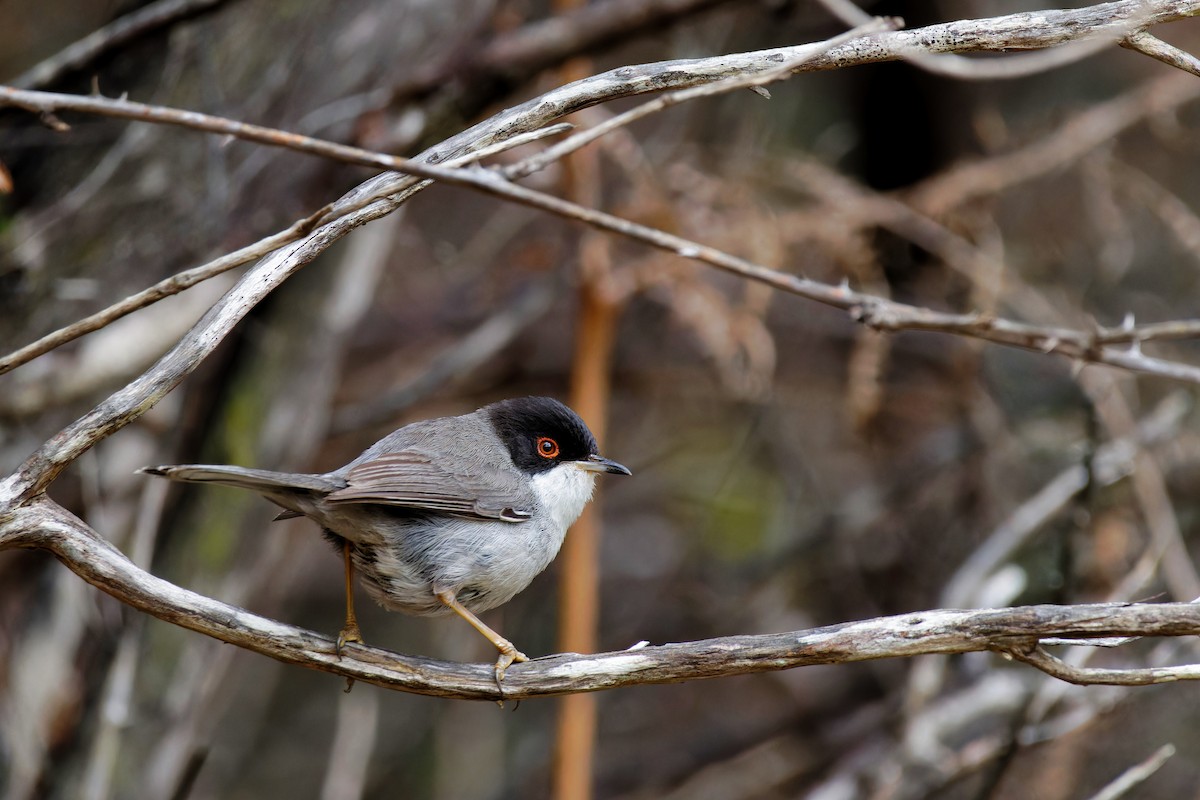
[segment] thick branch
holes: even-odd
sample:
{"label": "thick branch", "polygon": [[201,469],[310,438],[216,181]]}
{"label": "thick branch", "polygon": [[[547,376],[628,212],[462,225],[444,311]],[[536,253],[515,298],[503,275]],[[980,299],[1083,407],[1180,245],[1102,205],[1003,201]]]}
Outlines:
{"label": "thick branch", "polygon": [[258,264],[212,307],[181,341],[144,373],[57,434],[26,460],[17,472],[0,482],[0,513],[10,506],[40,495],[74,459],[151,408],[199,365],[241,318],[274,288],[363,220],[348,216],[322,226],[304,239],[275,252]]}
{"label": "thick branch", "polygon": [[[610,230],[817,301],[851,311],[856,318],[878,329],[922,329],[956,333],[1200,383],[1200,369],[1149,358],[1137,351],[1121,352],[1097,347],[1094,338],[1071,331],[1052,331],[1012,322],[917,309],[781,273],[671,235],[513,185],[492,172],[431,166],[538,129],[565,113],[621,96],[705,83],[731,76],[768,72],[784,61],[800,60],[817,51],[797,69],[811,69],[831,58],[830,67],[897,57],[914,48],[930,51],[1041,47],[1125,23],[1134,14],[1147,24],[1200,13],[1200,0],[1149,3],[1130,0],[1074,10],[951,23],[905,33],[873,34],[830,49],[827,42],[709,59],[622,68],[564,86],[493,117],[424,153],[419,160],[394,159],[316,140],[305,142],[311,151],[368,164],[403,169],[412,175],[462,184]],[[36,496],[76,457],[154,405],[203,359],[249,309],[299,268],[353,228],[391,212],[404,198],[388,194],[414,188],[414,178],[387,172],[360,185],[338,201],[330,216],[304,239],[262,260],[154,367],[56,436],[26,461],[19,472],[0,485],[0,503]],[[76,109],[123,107],[125,116],[179,124],[186,112],[161,113],[161,109],[99,98],[65,98],[0,87],[0,102],[48,112],[63,102]],[[202,127],[277,144],[279,131],[192,114]]]}
{"label": "thick branch", "polygon": [[0,522],[0,547],[33,547],[48,549],[82,578],[121,601],[159,618],[276,659],[412,693],[470,699],[516,699],[772,671],[817,664],[846,663],[884,658],[999,650],[1066,680],[1101,683],[1143,684],[1200,678],[1200,666],[1138,670],[1070,671],[1035,650],[1040,638],[1200,635],[1200,604],[1114,604],[1071,606],[1034,606],[1009,609],[928,611],[840,624],[805,631],[736,636],[593,655],[562,654],[510,667],[501,690],[495,683],[492,664],[458,664],[399,654],[372,647],[348,645],[339,660],[331,638],[268,619],[179,587],[143,571],[82,522],[48,500],[41,498]]}
{"label": "thick branch", "polygon": [[[394,210],[403,198],[395,194],[417,182],[391,172],[368,181],[347,195],[306,237],[261,261],[153,368],[56,436],[0,487],[0,547],[48,548],[83,578],[125,602],[166,620],[285,661],[414,692],[457,697],[498,698],[490,666],[453,665],[356,646],[339,661],[329,639],[263,618],[182,589],[139,570],[93,531],[39,495],[69,461],[149,408],[187,375],[254,304],[347,231]],[[1154,606],[1053,607],[975,612],[940,611],[841,625],[807,632],[737,637],[592,656],[560,656],[512,668],[503,689],[506,697],[538,696],[876,658],[997,649],[1028,657],[1039,637],[1200,634],[1200,608],[1166,604]],[[954,315],[911,307],[778,272],[681,238],[514,185],[493,171],[454,169],[370,154],[359,162],[404,169],[414,175],[459,183],[594,225],[852,313],[858,319],[877,328],[893,330],[915,328],[957,333],[1200,382],[1200,370],[1101,347],[1096,334],[1037,327],[973,315]],[[498,115],[425,154],[429,161],[445,163],[466,152],[542,126],[563,113],[620,96],[708,82],[731,75],[765,72],[807,52],[803,47],[721,58],[626,68],[575,83]],[[1197,13],[1197,3],[1112,3],[1075,12],[1050,12],[1039,17],[1039,31],[1051,19],[1075,32],[1101,8],[1109,15],[1148,8],[1159,20]],[[854,63],[876,60],[883,37],[872,37],[825,53],[803,65],[806,70],[837,52]],[[995,30],[980,23],[951,23],[942,33],[976,24],[976,42],[1002,42]],[[999,47],[1037,46],[1038,36],[1009,33]],[[1196,677],[1194,668],[1148,676],[1153,681]],[[950,41],[923,30],[932,52]],[[241,125],[254,138],[277,132]],[[94,97],[98,104],[121,103]]]}

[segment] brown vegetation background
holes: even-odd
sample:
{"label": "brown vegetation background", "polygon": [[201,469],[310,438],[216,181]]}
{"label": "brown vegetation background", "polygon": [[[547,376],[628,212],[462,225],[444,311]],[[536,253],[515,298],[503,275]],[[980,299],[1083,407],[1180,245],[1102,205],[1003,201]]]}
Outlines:
{"label": "brown vegetation background", "polygon": [[[600,503],[598,650],[808,627],[935,607],[1196,598],[1200,446],[1191,385],[937,333],[873,333],[839,312],[460,188],[435,185],[395,214],[356,231],[272,294],[166,402],[85,455],[50,494],[167,581],[327,635],[341,627],[341,562],[306,520],[272,523],[269,503],[228,490],[152,486],[136,467],[193,460],[311,471],[331,470],[397,425],[527,393],[597,398],[606,413],[604,453],[632,467],[633,479],[604,481]],[[745,90],[676,107],[604,139],[574,162],[533,176],[532,185],[802,276],[941,310],[976,311],[1076,329],[1197,317],[1200,283],[1200,79],[1115,45],[1076,63],[1013,80],[951,80],[900,62],[804,75],[771,87],[770,101]],[[292,667],[145,617],[89,587],[46,554],[11,550],[0,557],[0,785],[9,797],[309,797],[505,798],[550,796],[560,698],[496,705],[411,696]],[[598,693],[592,786],[601,798],[1085,798],[1169,744],[1176,753],[1128,797],[1195,797],[1200,780],[1199,688],[1186,682],[1150,688],[1071,687],[991,654],[824,667]],[[580,50],[516,38],[559,11],[535,2],[238,1],[220,3],[133,38],[40,88],[139,99],[406,155],[567,80],[618,66],[822,40],[845,29],[818,5],[793,2],[684,3],[651,25],[634,18]],[[0,350],[7,352],[157,281],[288,226],[372,174],[363,168],[182,130],[65,113],[66,133],[10,108],[0,112],[0,154],[15,190],[0,201]],[[42,441],[147,367],[232,283],[222,276],[0,377],[0,474],[10,472]],[[10,0],[0,6],[0,74],[9,79],[131,7],[127,3]],[[361,597],[360,619],[369,644],[447,660],[490,661],[489,645],[456,619],[412,619],[378,610]],[[968,571],[973,552],[1036,511],[1030,501],[1149,419],[1159,433],[1108,480],[1094,470],[1036,523],[1009,555],[980,574]],[[488,620],[531,656],[556,652],[561,561]],[[878,3],[867,10],[904,16],[907,27],[1021,11],[1033,3]],[[1194,645],[1146,643],[1095,659],[1196,660]],[[891,221],[871,203],[901,203],[935,226],[932,240]],[[1200,51],[1195,18],[1153,32],[1187,50]],[[1145,344],[1156,356],[1193,363],[1200,352],[1190,340]],[[933,252],[938,236],[968,243],[975,262]],[[590,126],[616,110],[603,105],[579,115]],[[1087,134],[1114,118],[1122,123],[1096,143]],[[565,58],[587,56],[584,73],[565,71]]]}

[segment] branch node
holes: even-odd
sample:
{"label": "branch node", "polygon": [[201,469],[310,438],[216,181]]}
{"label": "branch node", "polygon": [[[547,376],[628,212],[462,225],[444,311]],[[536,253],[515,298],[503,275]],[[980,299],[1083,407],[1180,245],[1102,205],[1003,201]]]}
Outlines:
{"label": "branch node", "polygon": [[876,298],[863,298],[862,302],[850,307],[848,311],[851,319],[862,324],[875,331],[884,331],[894,329],[896,321],[887,312],[887,307]]}
{"label": "branch node", "polygon": [[1119,42],[1122,47],[1142,53],[1150,57],[1188,73],[1200,77],[1200,58],[1163,41],[1143,30],[1138,30],[1127,35]]}
{"label": "branch node", "polygon": [[65,132],[70,130],[70,125],[66,123],[50,111],[45,110],[40,113],[39,117],[42,124],[54,131],[59,132]]}
{"label": "branch node", "polygon": [[995,313],[983,311],[984,312],[974,312],[971,325],[981,332],[988,332],[994,329],[997,321]]}

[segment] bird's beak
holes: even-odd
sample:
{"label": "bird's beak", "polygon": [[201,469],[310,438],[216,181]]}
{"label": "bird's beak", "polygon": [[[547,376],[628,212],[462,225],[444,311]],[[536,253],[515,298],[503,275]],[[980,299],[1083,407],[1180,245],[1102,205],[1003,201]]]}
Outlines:
{"label": "bird's beak", "polygon": [[594,454],[589,456],[584,460],[576,461],[575,464],[583,470],[600,473],[631,475],[631,471],[626,467],[612,460]]}

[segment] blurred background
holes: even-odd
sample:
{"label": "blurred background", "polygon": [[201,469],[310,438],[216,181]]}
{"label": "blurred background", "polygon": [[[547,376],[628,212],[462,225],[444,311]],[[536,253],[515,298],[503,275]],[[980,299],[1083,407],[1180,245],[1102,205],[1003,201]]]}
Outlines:
{"label": "blurred background", "polygon": [[[813,626],[935,607],[1196,598],[1200,445],[1191,386],[937,334],[876,335],[838,312],[459,188],[433,186],[395,214],[354,232],[276,291],[163,403],[80,459],[50,493],[155,575],[255,612],[333,636],[342,624],[342,562],[305,519],[274,523],[270,504],[236,490],[171,486],[132,473],[146,464],[213,461],[310,472],[336,468],[392,428],[420,418],[466,412],[503,397],[542,393],[573,400],[634,478],[603,481],[598,505],[599,650]],[[623,130],[529,183],[786,271],[941,310],[982,312],[1074,329],[1195,317],[1200,289],[1200,80],[1116,46],[1077,63],[1017,80],[953,81],[898,62],[799,76],[761,97],[746,91],[682,105]],[[45,553],[0,554],[0,796],[11,798],[510,798],[568,796],[555,776],[559,698],[497,706],[407,695],[281,664],[141,615],[86,585]],[[1084,798],[1171,744],[1176,754],[1126,797],[1200,797],[1200,686],[1075,689],[988,654],[824,667],[599,693],[591,785],[597,798]],[[568,81],[618,66],[805,43],[845,29],[812,2],[596,2],[583,10],[523,0],[228,0],[180,4],[183,11],[79,64],[24,79],[27,86],[170,105],[400,154],[413,154],[491,114]],[[62,113],[71,130],[58,133],[29,113],[0,110],[0,155],[15,188],[0,200],[0,348],[6,353],[165,278],[281,230],[372,175],[365,169],[183,130]],[[147,368],[236,280],[236,272],[206,282],[0,377],[0,466],[6,474],[54,432]],[[0,73],[6,83],[139,4],[112,0],[0,0]],[[491,661],[490,645],[459,621],[385,614],[360,593],[360,619],[369,644],[446,660]],[[532,657],[557,651],[562,560],[487,620]],[[868,12],[903,16],[909,27],[1038,8],[1025,0],[869,3]],[[1152,641],[1071,657],[1112,665],[1197,661],[1193,643]],[[1200,53],[1200,21],[1156,27],[1161,38]],[[1148,354],[1196,364],[1200,350],[1189,341],[1146,344]],[[637,101],[623,101],[579,114],[586,127]]]}

